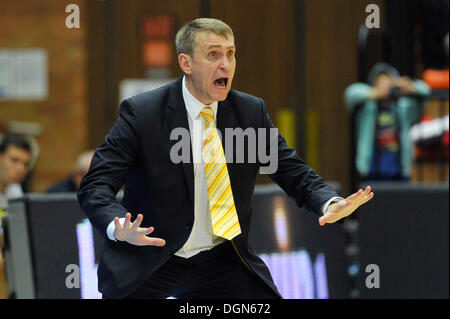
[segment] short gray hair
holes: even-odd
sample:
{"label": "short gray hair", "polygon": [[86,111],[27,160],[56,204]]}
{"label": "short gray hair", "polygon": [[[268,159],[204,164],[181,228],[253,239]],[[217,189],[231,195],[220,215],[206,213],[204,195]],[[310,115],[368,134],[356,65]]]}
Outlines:
{"label": "short gray hair", "polygon": [[194,51],[195,43],[195,34],[200,31],[208,31],[225,36],[229,35],[234,37],[232,30],[227,24],[222,21],[217,19],[207,18],[198,18],[186,24],[177,32],[175,40],[177,55],[182,53],[187,54],[192,56]]}

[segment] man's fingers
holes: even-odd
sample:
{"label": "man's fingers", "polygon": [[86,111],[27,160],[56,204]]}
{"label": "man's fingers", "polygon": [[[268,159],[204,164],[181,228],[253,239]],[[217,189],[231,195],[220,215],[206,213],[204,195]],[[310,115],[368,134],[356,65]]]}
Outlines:
{"label": "man's fingers", "polygon": [[154,227],[150,227],[146,228],[142,228],[141,230],[142,230],[141,234],[143,235],[142,242],[143,240],[143,245],[164,246],[166,243],[167,242],[163,239],[154,237],[148,237],[146,236],[154,231]]}
{"label": "man's fingers", "polygon": [[322,226],[326,224],[328,222],[332,221],[332,214],[328,213],[324,215],[319,218],[319,222],[320,226]]}
{"label": "man's fingers", "polygon": [[123,226],[123,228],[128,229],[130,226],[131,214],[129,213],[128,212],[125,216],[125,220]]}
{"label": "man's fingers", "polygon": [[363,193],[363,190],[361,189],[360,188],[357,192],[351,195],[346,199],[349,200],[357,200],[359,196],[360,197]]}
{"label": "man's fingers", "polygon": [[351,200],[357,204],[359,206],[364,203],[366,198],[370,192],[371,190],[371,186],[367,186],[365,190],[360,189],[355,193],[348,197],[347,199]]}
{"label": "man's fingers", "polygon": [[143,219],[143,215],[142,214],[138,214],[138,215],[134,222],[132,223],[131,228],[133,230],[137,230],[138,228],[141,224]]}
{"label": "man's fingers", "polygon": [[142,228],[138,229],[138,233],[139,232],[143,235],[147,235],[153,232],[154,231],[154,227],[150,227],[146,228]]}
{"label": "man's fingers", "polygon": [[361,193],[361,198],[359,199],[364,199],[368,196],[371,191],[371,187],[369,186],[368,185],[362,194]]}
{"label": "man's fingers", "polygon": [[160,246],[164,246],[166,243],[166,241],[165,240],[160,238],[150,237],[144,236],[143,239],[143,244],[146,245]]}
{"label": "man's fingers", "polygon": [[122,225],[121,225],[118,217],[115,217],[114,221],[115,223],[115,228],[119,230],[122,229]]}
{"label": "man's fingers", "polygon": [[323,216],[319,218],[319,222],[320,226],[322,226],[326,224],[328,222],[329,218],[328,219],[326,215]]}
{"label": "man's fingers", "polygon": [[319,218],[319,222],[320,226],[323,226],[325,223],[326,220],[323,216]]}
{"label": "man's fingers", "polygon": [[371,190],[370,186],[368,186],[361,197],[362,198],[358,198],[357,205],[358,207],[364,204],[373,198],[374,194]]}
{"label": "man's fingers", "polygon": [[374,197],[374,193],[372,191],[371,193],[367,195],[364,199],[364,201],[360,204],[364,204],[370,200]]}

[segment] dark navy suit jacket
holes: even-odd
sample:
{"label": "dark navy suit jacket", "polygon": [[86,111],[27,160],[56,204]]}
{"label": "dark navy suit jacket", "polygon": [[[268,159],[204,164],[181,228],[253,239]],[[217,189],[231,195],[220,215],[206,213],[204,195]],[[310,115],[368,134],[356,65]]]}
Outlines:
{"label": "dark navy suit jacket", "polygon": [[[182,95],[182,77],[161,88],[126,99],[121,104],[118,120],[105,138],[105,142],[96,149],[89,171],[82,180],[78,195],[80,205],[92,224],[105,239],[98,270],[99,290],[108,298],[121,298],[130,294],[141,285],[162,265],[182,247],[189,237],[194,221],[194,172],[192,163],[173,163],[170,158],[170,149],[178,141],[169,139],[172,129],[182,127],[189,130],[187,113]],[[339,196],[334,189],[328,186],[286,143],[280,133],[276,140],[278,144],[278,170],[268,176],[302,207],[319,216],[321,207],[330,197]],[[261,163],[249,161],[248,149],[244,148],[245,163],[227,162],[232,191],[241,227],[242,233],[233,239],[233,245],[247,266],[278,294],[277,289],[265,264],[257,257],[248,241],[248,236],[252,213],[252,198],[256,179]],[[254,128],[259,135],[257,128],[274,128],[262,99],[231,89],[226,100],[218,103],[217,127],[224,134],[225,128]],[[107,226],[116,217],[124,217],[128,211],[135,217],[140,213],[144,216],[141,227],[155,226],[155,230],[150,236],[166,239],[166,245],[162,247],[132,245],[126,242],[108,240],[106,233]],[[116,200],[116,194],[125,183],[122,204]],[[226,134],[222,135],[222,141],[225,146]]]}

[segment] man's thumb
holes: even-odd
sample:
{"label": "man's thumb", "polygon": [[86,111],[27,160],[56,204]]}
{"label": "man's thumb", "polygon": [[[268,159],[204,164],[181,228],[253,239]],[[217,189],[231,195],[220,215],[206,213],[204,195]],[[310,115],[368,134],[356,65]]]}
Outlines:
{"label": "man's thumb", "polygon": [[326,218],[323,216],[319,218],[319,222],[320,226],[323,226],[325,223],[326,222]]}

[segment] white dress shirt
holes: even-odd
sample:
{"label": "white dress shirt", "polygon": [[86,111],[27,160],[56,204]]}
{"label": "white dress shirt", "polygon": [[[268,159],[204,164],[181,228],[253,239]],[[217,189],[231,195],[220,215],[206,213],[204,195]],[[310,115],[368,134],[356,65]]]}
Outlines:
{"label": "white dress shirt", "polygon": [[[208,192],[204,164],[202,158],[202,147],[205,136],[203,136],[204,130],[204,119],[200,114],[201,110],[206,106],[199,101],[188,91],[185,81],[185,77],[183,77],[182,83],[182,92],[184,101],[186,107],[191,140],[194,170],[194,222],[191,233],[186,242],[181,249],[176,252],[177,256],[188,258],[193,256],[202,251],[208,250],[225,241],[226,239],[213,235],[211,218],[209,208]],[[115,226],[112,220],[107,229],[107,235],[112,240],[116,240],[113,235]],[[218,101],[208,105],[214,112],[214,123],[216,124]],[[339,197],[333,197],[324,204],[321,211],[325,215],[326,209],[331,202],[337,199],[342,199]],[[123,224],[125,218],[120,218],[120,223]]]}
{"label": "white dress shirt", "polygon": [[20,184],[11,184],[6,187],[6,188],[4,193],[0,193],[0,236],[4,235],[3,234],[3,230],[1,222],[4,212],[3,210],[6,210],[8,206],[8,200],[20,197],[24,195],[22,188]]}
{"label": "white dress shirt", "polygon": [[6,209],[8,205],[8,200],[16,198],[21,197],[24,195],[22,188],[20,184],[9,184],[6,188],[4,193],[0,193],[0,208]]}
{"label": "white dress shirt", "polygon": [[[202,157],[202,153],[203,143],[206,136],[204,136],[205,119],[200,114],[201,110],[206,106],[199,101],[188,91],[185,81],[185,76],[183,79],[182,92],[188,115],[188,120],[190,132],[193,158],[194,172],[194,223],[189,238],[181,249],[175,253],[178,256],[188,258],[193,256],[202,251],[208,250],[221,243],[227,240],[213,234],[209,205],[208,191],[204,163]],[[214,124],[216,125],[218,101],[208,105],[214,111]]]}

